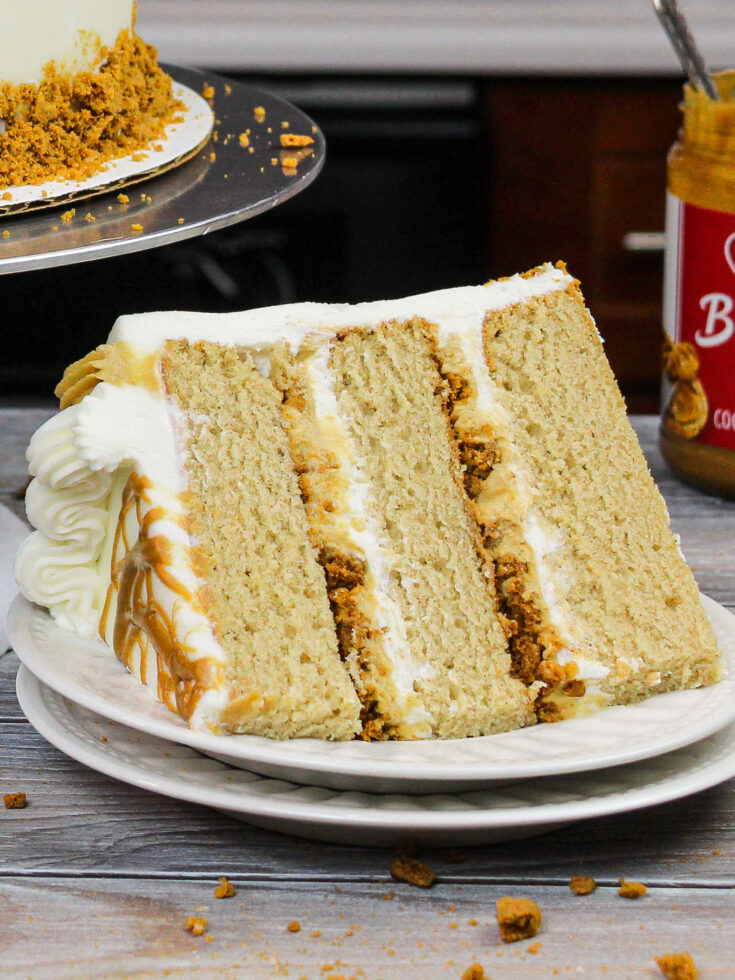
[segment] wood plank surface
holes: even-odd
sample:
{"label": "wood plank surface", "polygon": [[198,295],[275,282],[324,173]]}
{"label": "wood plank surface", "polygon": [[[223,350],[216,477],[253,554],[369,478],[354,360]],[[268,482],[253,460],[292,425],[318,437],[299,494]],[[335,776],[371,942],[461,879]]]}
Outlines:
{"label": "wood plank surface", "polygon": [[[510,893],[504,886],[438,885],[428,892],[403,885],[315,884],[249,883],[233,878],[238,894],[227,900],[213,899],[215,880],[166,882],[154,879],[77,881],[53,878],[0,883],[0,899],[5,912],[0,942],[3,976],[19,980],[117,980],[121,977],[217,978],[231,980],[279,977],[378,980],[424,980],[435,977],[458,978],[474,960],[482,964],[491,980],[548,980],[552,977],[649,978],[659,975],[653,957],[688,949],[701,971],[702,980],[732,978],[735,945],[731,924],[735,913],[735,892],[689,889],[685,908],[679,889],[653,889],[636,902],[619,897],[616,887],[600,888],[587,897],[573,896],[567,887],[525,885],[510,892],[536,901],[542,912],[542,927],[536,938],[506,945],[500,941],[494,911],[496,899]],[[205,917],[209,928],[197,938],[184,929],[190,915]],[[288,932],[289,922],[299,922],[299,932]]]}

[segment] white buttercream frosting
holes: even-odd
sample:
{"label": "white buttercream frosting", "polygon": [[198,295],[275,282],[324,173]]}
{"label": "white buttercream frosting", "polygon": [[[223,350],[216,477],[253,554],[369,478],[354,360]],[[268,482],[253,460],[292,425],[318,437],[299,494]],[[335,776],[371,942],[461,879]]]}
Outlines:
{"label": "white buttercream frosting", "polygon": [[169,339],[206,340],[265,352],[278,341],[286,342],[294,354],[308,338],[329,338],[338,330],[354,327],[368,327],[388,320],[420,317],[438,325],[445,334],[461,333],[473,326],[481,326],[486,312],[504,308],[569,286],[573,279],[564,271],[547,264],[537,274],[526,277],[518,275],[481,286],[452,288],[394,300],[349,304],[298,303],[225,314],[211,314],[192,312],[158,312],[119,317],[109,336],[109,343],[125,341],[143,355],[155,352]]}

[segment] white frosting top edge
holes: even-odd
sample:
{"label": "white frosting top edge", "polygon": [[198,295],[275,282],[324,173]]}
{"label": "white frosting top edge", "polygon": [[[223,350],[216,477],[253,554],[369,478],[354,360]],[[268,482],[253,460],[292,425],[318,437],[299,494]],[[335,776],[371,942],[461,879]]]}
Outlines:
{"label": "white frosting top edge", "polygon": [[464,331],[468,320],[481,322],[486,312],[505,308],[567,287],[574,281],[568,273],[547,263],[531,276],[518,275],[481,286],[451,288],[394,300],[347,304],[298,303],[220,314],[189,312],[159,312],[123,316],[116,321],[108,338],[109,343],[125,341],[142,355],[155,352],[168,340],[209,340],[228,345],[261,350],[284,340],[295,353],[307,338],[327,338],[340,329],[373,325],[387,320],[419,317],[441,324],[443,332],[450,334]]}

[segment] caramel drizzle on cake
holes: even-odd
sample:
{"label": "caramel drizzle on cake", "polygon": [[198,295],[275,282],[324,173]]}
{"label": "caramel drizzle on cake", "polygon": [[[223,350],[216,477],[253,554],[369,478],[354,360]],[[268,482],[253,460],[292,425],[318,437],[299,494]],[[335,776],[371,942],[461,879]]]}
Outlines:
{"label": "caramel drizzle on cake", "polygon": [[[195,649],[188,646],[177,634],[175,623],[157,599],[154,577],[183,602],[200,605],[200,599],[170,573],[172,551],[169,539],[152,531],[158,521],[172,518],[160,507],[152,506],[149,480],[132,472],[125,486],[115,533],[110,583],[100,623],[100,633],[103,639],[107,637],[108,619],[113,599],[115,604],[112,645],[116,654],[129,670],[135,672],[136,650],[139,657],[139,677],[146,684],[148,643],[156,655],[158,698],[188,721],[202,696],[211,686],[223,683],[222,667],[206,657],[197,657]],[[131,513],[135,514],[138,536],[134,542],[129,539],[128,528]]]}

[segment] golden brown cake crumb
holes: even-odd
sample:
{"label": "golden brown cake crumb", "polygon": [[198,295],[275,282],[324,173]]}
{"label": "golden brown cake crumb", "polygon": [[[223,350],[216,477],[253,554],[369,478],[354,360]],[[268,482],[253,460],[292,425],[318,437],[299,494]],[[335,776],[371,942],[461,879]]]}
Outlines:
{"label": "golden brown cake crumb", "polygon": [[6,237],[10,237],[10,233],[9,230],[4,230],[3,233],[3,237],[8,238]]}
{"label": "golden brown cake crumb", "polygon": [[236,895],[236,891],[234,887],[227,877],[221,875],[218,880],[219,884],[215,887],[214,896],[217,899],[224,899],[232,897]]}
{"label": "golden brown cake crumb", "polygon": [[249,146],[250,141],[249,136],[245,131],[239,135],[239,144],[244,147]]}
{"label": "golden brown cake crumb", "polygon": [[383,900],[390,901],[394,899],[395,893],[392,889],[382,896]]}
{"label": "golden brown cake crumb", "polygon": [[628,881],[621,878],[619,884],[618,894],[624,898],[633,899],[638,899],[647,893],[647,887],[640,882]]}
{"label": "golden brown cake crumb", "polygon": [[138,223],[134,223],[132,224],[131,225],[131,230],[135,233],[139,233],[143,231],[144,229],[142,224]]}
{"label": "golden brown cake crumb", "polygon": [[202,95],[205,100],[209,101],[213,99],[215,95],[215,89],[211,84],[205,83],[202,90]]}
{"label": "golden brown cake crumb", "polygon": [[292,933],[298,933],[301,929],[300,923],[295,920],[288,923],[287,930]]}
{"label": "golden brown cake crumb", "polygon": [[426,865],[404,852],[399,852],[391,864],[390,869],[391,876],[395,879],[422,888],[429,888],[435,883],[436,873]]}
{"label": "golden brown cake crumb", "polygon": [[666,954],[660,957],[655,957],[661,973],[668,980],[694,980],[699,975],[692,957],[688,952],[674,954]]}
{"label": "golden brown cake crumb", "polygon": [[575,895],[587,895],[593,892],[597,886],[597,882],[593,877],[587,876],[573,876],[569,883],[569,887]]}
{"label": "golden brown cake crumb", "polygon": [[71,222],[75,214],[75,209],[72,208],[64,212],[61,216],[61,220],[67,223]]}
{"label": "golden brown cake crumb", "polygon": [[198,936],[202,935],[207,929],[208,924],[206,918],[197,916],[190,916],[187,921],[185,929],[193,934],[193,935]]}
{"label": "golden brown cake crumb", "polygon": [[232,92],[232,88],[229,84],[225,84],[224,88],[225,94],[229,96]]}
{"label": "golden brown cake crumb", "polygon": [[254,110],[254,116],[257,122],[261,123],[265,120],[266,116],[266,111],[264,107],[260,106],[256,106]]}
{"label": "golden brown cake crumb", "polygon": [[129,196],[123,193],[118,193],[117,198],[118,202],[124,205],[129,203]]}
{"label": "golden brown cake crumb", "polygon": [[486,975],[481,964],[474,962],[462,973],[461,980],[486,980]]}
{"label": "golden brown cake crumb", "polygon": [[96,220],[95,216],[93,215],[89,212],[88,211],[85,215],[85,221],[90,222],[95,222]]}
{"label": "golden brown cake crumb", "polygon": [[6,809],[21,809],[27,807],[27,798],[25,792],[16,792],[5,794],[3,798],[4,804]]}
{"label": "golden brown cake crumb", "polygon": [[533,937],[537,934],[541,923],[541,912],[537,904],[532,900],[525,898],[516,898],[507,896],[498,900],[496,904],[497,916],[501,937],[504,942],[509,943]]}

